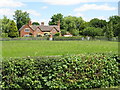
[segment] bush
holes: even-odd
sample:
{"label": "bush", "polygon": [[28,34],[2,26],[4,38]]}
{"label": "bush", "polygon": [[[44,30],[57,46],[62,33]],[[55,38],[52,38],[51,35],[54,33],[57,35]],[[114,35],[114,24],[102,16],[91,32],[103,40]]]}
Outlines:
{"label": "bush", "polygon": [[118,81],[120,77],[119,72],[119,59],[117,55],[111,55],[99,54],[95,54],[93,55],[82,55],[72,56],[52,57],[45,57],[29,58],[31,57],[24,58],[8,59],[3,61],[2,80],[2,88],[10,88],[8,89],[16,88],[20,88],[24,89],[28,88],[35,89],[33,88],[50,89],[73,89],[100,88],[115,86],[119,85],[120,82]]}
{"label": "bush", "polygon": [[60,36],[60,33],[57,33],[53,36]]}
{"label": "bush", "polygon": [[55,41],[60,41],[69,40],[67,41],[72,40],[81,40],[82,37],[81,36],[77,36],[67,37],[61,36],[63,37],[53,37]]}

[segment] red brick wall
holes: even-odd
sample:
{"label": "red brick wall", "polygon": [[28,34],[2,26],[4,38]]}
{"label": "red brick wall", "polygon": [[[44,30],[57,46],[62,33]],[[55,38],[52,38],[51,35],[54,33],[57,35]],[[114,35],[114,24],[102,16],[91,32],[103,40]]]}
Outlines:
{"label": "red brick wall", "polygon": [[[20,32],[20,37],[24,37],[24,35],[31,33],[34,35],[34,31],[30,28],[29,27],[28,25],[25,25]],[[24,32],[25,28],[29,28],[30,32],[25,32],[25,30]]]}
{"label": "red brick wall", "polygon": [[54,27],[50,32],[54,34],[56,34],[58,32]]}
{"label": "red brick wall", "polygon": [[42,32],[38,27],[34,32],[34,36],[35,38],[38,34],[42,35],[40,34],[44,34],[44,32]]}

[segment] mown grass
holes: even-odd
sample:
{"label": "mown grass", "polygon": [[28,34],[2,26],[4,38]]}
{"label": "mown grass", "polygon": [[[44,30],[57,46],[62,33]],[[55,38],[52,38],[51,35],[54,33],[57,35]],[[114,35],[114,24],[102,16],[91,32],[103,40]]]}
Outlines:
{"label": "mown grass", "polygon": [[118,42],[102,41],[2,41],[2,56],[5,57],[17,57],[34,56],[42,56],[59,55],[72,54],[76,54],[93,53],[106,53],[110,52],[114,53],[118,53]]}

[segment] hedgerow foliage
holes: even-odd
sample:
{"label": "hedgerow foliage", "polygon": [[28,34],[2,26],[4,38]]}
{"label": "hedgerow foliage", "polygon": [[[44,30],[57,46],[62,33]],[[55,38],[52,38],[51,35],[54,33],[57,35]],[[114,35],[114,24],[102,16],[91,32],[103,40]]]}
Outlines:
{"label": "hedgerow foliage", "polygon": [[68,56],[56,57],[43,57],[32,58],[30,57],[24,58],[20,58],[5,60],[3,61],[2,80],[2,88],[10,88],[8,89],[16,88],[20,88],[24,89],[28,88],[35,89],[33,88],[50,89],[77,89],[96,88],[101,88],[114,86],[118,86],[119,84],[120,75],[119,74],[119,59],[117,55],[112,55],[96,54],[92,55],[87,54],[87,55]]}

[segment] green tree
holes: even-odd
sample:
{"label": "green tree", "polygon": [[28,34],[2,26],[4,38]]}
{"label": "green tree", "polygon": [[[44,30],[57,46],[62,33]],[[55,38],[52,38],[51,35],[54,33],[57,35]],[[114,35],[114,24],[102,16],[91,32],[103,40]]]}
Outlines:
{"label": "green tree", "polygon": [[13,37],[18,37],[19,35],[19,33],[16,25],[14,21],[12,20],[10,23],[8,35],[8,37],[15,38]]}
{"label": "green tree", "polygon": [[109,22],[106,27],[107,27],[106,30],[106,37],[109,39],[107,40],[111,40],[113,37],[114,36],[113,31],[113,26],[112,22]]}
{"label": "green tree", "polygon": [[101,36],[103,30],[100,28],[90,27],[88,27],[83,30],[83,35],[88,36],[92,36],[90,37],[95,38],[95,36]]}
{"label": "green tree", "polygon": [[120,31],[120,16],[112,16],[110,17],[109,18],[109,22],[108,23],[112,22],[113,29],[113,33],[115,37],[119,35]]}
{"label": "green tree", "polygon": [[1,18],[1,27],[2,33],[8,33],[9,31],[9,29],[10,21],[12,21],[5,16],[4,15],[2,20]]}
{"label": "green tree", "polygon": [[14,16],[13,14],[14,20],[15,20],[17,24],[17,28],[20,29],[23,25],[28,24],[28,23],[30,20],[29,13],[25,12],[24,12],[21,10],[16,10]]}
{"label": "green tree", "polygon": [[101,28],[105,27],[107,23],[106,20],[101,20],[97,18],[93,18],[95,19],[90,20],[89,25],[92,27]]}
{"label": "green tree", "polygon": [[55,14],[51,17],[51,21],[49,21],[49,25],[57,25],[59,20],[60,20],[60,29],[64,29],[64,25],[63,16],[61,13],[57,13],[59,14]]}
{"label": "green tree", "polygon": [[41,25],[37,22],[33,22],[32,25]]}
{"label": "green tree", "polygon": [[64,27],[65,25],[65,30],[76,36],[77,35],[79,35],[81,30],[85,28],[84,24],[85,22],[81,17],[67,16],[68,17],[64,17],[64,25],[65,23]]}

